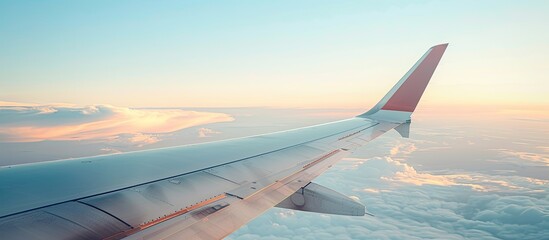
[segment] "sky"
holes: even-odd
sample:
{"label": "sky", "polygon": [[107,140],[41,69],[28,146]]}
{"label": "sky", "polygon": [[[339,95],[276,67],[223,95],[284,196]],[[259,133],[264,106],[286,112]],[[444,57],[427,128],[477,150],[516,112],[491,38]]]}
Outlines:
{"label": "sky", "polygon": [[8,1],[0,1],[0,101],[38,103],[66,103],[82,105],[107,104],[124,107],[256,107],[357,108],[372,105],[404,74],[429,47],[446,42],[451,43],[435,75],[438,80],[433,82],[427,92],[422,104],[437,105],[528,105],[549,106],[547,72],[549,49],[549,32],[547,28],[549,5],[546,1],[383,1],[218,1]]}
{"label": "sky", "polygon": [[231,235],[231,239],[549,239],[549,81],[549,28],[549,3],[545,1],[155,1],[0,1],[0,166],[30,163],[206,142],[266,133],[333,121],[359,115],[374,105],[429,47],[442,43],[450,43],[414,115],[410,140],[390,131],[335,166],[314,181],[360,201],[375,217],[350,217],[308,213],[274,208]]}

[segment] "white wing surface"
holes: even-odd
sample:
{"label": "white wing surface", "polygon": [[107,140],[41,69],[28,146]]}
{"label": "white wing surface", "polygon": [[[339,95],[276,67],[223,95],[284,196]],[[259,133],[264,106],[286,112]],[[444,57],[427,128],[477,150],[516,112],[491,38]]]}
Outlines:
{"label": "white wing surface", "polygon": [[0,237],[4,239],[215,239],[223,238],[273,206],[306,211],[347,215],[365,215],[364,206],[339,193],[316,184],[311,181],[354,150],[395,127],[402,135],[407,134],[411,115],[414,110],[447,46],[443,44],[432,47],[422,57],[373,109],[356,117],[331,123],[262,135],[216,142],[110,155],[4,167],[0,169]]}

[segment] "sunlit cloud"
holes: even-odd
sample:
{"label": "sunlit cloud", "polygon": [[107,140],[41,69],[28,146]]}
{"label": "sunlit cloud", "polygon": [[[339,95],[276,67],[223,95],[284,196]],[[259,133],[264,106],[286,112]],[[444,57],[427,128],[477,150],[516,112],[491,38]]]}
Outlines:
{"label": "sunlit cloud", "polygon": [[111,146],[120,147],[131,147],[129,146],[141,147],[149,144],[153,144],[161,141],[160,136],[157,134],[132,133],[124,133],[126,134],[121,134],[109,138],[105,141]]}
{"label": "sunlit cloud", "polygon": [[414,143],[409,142],[407,143],[400,143],[394,146],[390,151],[391,155],[404,154],[406,155],[411,153],[417,150],[417,148],[414,144]]}
{"label": "sunlit cloud", "polygon": [[389,157],[385,157],[384,159],[374,159],[377,161],[385,161],[385,163],[389,168],[394,170],[393,174],[383,176],[379,179],[386,181],[393,182],[405,183],[419,186],[424,185],[450,186],[459,185],[471,187],[472,189],[480,191],[484,191],[486,189],[483,186],[465,181],[457,181],[460,180],[472,180],[471,176],[465,174],[455,175],[437,175],[429,173],[422,173],[415,170],[415,168],[407,164],[396,161]]}
{"label": "sunlit cloud", "polygon": [[[425,149],[420,149],[411,141],[406,143],[396,143],[395,147],[392,147],[388,155],[384,157],[376,157],[367,159],[357,158],[345,158],[344,161],[348,164],[342,164],[339,171],[354,171],[361,169],[365,166],[369,166],[368,172],[364,172],[364,174],[395,185],[436,186],[447,186],[445,187],[458,186],[464,187],[479,192],[493,192],[514,190],[526,193],[533,193],[542,191],[544,189],[528,189],[521,186],[535,184],[541,187],[549,185],[549,181],[539,179],[523,177],[518,178],[507,176],[499,176],[496,178],[488,175],[475,173],[442,173],[438,174],[419,171],[409,164],[405,162],[411,153],[418,151],[424,151]],[[370,187],[362,188],[358,191],[373,193],[378,193],[385,190]],[[515,156],[527,156],[531,157],[532,154],[523,154]]]}
{"label": "sunlit cloud", "polygon": [[188,111],[176,109],[164,110],[134,109],[104,105],[97,105],[82,107],[67,105],[30,105],[4,102],[4,106],[0,106],[0,141],[7,142],[31,142],[47,140],[86,140],[95,139],[117,141],[124,139],[128,142],[139,145],[150,144],[160,141],[156,134],[173,132],[181,129],[210,123],[232,121],[232,117],[223,113]]}
{"label": "sunlit cloud", "polygon": [[[507,176],[500,176],[496,178],[488,175],[467,173],[451,174],[437,174],[418,171],[409,164],[392,159],[389,155],[383,158],[378,157],[367,159],[354,158],[346,161],[355,162],[361,162],[361,164],[347,164],[341,167],[340,171],[354,171],[361,169],[365,166],[369,166],[367,174],[372,177],[376,177],[380,180],[394,185],[437,186],[461,186],[479,192],[493,192],[513,190],[525,192],[539,192],[540,189],[526,189],[521,185],[530,184],[538,185],[541,187],[549,185],[549,181],[538,179],[522,177],[518,178]],[[368,187],[359,190],[363,192],[378,193],[385,190]]]}
{"label": "sunlit cloud", "polygon": [[526,163],[536,164],[540,164],[545,166],[549,166],[549,156],[548,154],[520,151],[508,149],[492,149],[499,152],[503,155],[511,158],[508,160],[516,161],[517,158],[521,160],[526,161]]}
{"label": "sunlit cloud", "polygon": [[368,193],[380,193],[380,190],[379,189],[369,188],[365,188],[361,190]]}

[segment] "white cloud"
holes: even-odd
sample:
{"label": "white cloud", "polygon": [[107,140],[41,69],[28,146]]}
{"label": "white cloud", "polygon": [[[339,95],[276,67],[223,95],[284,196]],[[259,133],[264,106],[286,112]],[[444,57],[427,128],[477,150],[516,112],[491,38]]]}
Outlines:
{"label": "white cloud", "polygon": [[[290,214],[283,214],[289,210],[281,209],[272,209],[226,239],[398,239],[545,239],[549,234],[549,181],[535,178],[509,175],[491,175],[467,171],[444,172],[440,173],[419,171],[408,163],[410,159],[417,151],[429,151],[434,154],[442,149],[432,148],[433,143],[428,143],[429,149],[425,148],[415,140],[410,143],[399,143],[396,148],[392,148],[394,141],[386,142],[382,139],[375,145],[370,147],[370,155],[379,157],[360,158],[356,157],[346,159],[314,181],[361,201],[374,216],[352,217],[294,211]],[[268,227],[277,222],[277,230]]]}
{"label": "white cloud", "polygon": [[[394,139],[395,133],[390,133],[377,139],[358,151],[354,158],[347,158],[314,181],[349,196],[356,196],[375,217],[352,217],[320,214],[296,211],[294,215],[283,218],[276,214],[286,209],[272,209],[232,235],[228,239],[274,238],[295,239],[546,239],[549,234],[549,180],[526,167],[536,166],[545,167],[547,136],[536,131],[536,135],[514,133],[525,129],[518,127],[511,132],[502,130],[486,129],[485,125],[463,126],[461,122],[455,127],[446,121],[416,122],[412,130],[414,139]],[[263,227],[273,222],[286,227],[286,231],[276,232]],[[509,139],[529,143],[525,144],[512,144]]]}
{"label": "white cloud", "polygon": [[198,131],[198,137],[202,138],[209,137],[212,135],[216,134],[220,134],[222,132],[217,131],[207,128],[200,128],[196,131]]}
{"label": "white cloud", "polygon": [[127,148],[131,146],[140,147],[150,144],[153,144],[158,142],[161,141],[159,135],[157,134],[148,134],[138,133],[134,133],[132,134],[120,134],[116,136],[110,138],[106,140],[106,143],[110,145],[110,146]]}
{"label": "white cloud", "polygon": [[404,143],[399,143],[394,146],[390,151],[390,154],[394,156],[396,155],[403,154],[407,155],[417,150],[417,148],[414,143],[410,142],[406,142]]}

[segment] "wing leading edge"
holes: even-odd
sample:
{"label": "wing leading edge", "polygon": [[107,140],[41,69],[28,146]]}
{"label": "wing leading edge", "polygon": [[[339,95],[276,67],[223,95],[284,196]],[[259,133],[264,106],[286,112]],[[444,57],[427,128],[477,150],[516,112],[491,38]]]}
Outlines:
{"label": "wing leading edge", "polygon": [[[0,234],[8,239],[218,239],[226,236],[270,208],[276,206],[308,211],[350,215],[361,215],[365,214],[363,206],[334,191],[310,182],[354,150],[395,127],[402,134],[414,110],[447,46],[443,44],[432,47],[389,92],[384,98],[369,111],[354,118],[315,126],[233,140],[121,154],[6,167],[0,169]],[[335,202],[340,203],[331,206],[322,202]]]}

